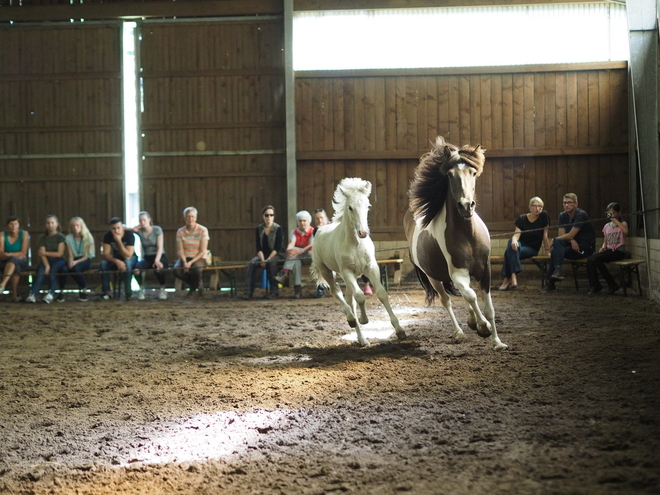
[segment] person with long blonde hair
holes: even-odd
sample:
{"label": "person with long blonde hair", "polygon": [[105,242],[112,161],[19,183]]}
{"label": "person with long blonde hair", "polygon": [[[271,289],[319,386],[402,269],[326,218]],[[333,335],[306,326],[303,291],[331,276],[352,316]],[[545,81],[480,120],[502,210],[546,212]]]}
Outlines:
{"label": "person with long blonde hair", "polygon": [[[71,274],[78,285],[79,289],[79,301],[84,302],[88,300],[88,292],[84,272],[90,269],[92,261],[95,255],[95,244],[94,239],[84,221],[81,217],[74,217],[70,219],[68,233],[65,238],[66,246],[66,255],[67,263],[66,267],[63,271]],[[66,277],[62,277],[61,282],[61,288],[63,289],[66,282]]]}

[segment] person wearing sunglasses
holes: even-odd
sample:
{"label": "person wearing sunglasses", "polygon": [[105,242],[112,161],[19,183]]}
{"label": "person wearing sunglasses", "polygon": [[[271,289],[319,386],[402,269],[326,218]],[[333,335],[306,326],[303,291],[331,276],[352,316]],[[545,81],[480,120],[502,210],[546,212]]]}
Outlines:
{"label": "person wearing sunglasses", "polygon": [[522,272],[521,260],[527,259],[537,255],[542,245],[545,247],[545,252],[550,253],[550,244],[548,236],[548,231],[550,224],[550,218],[548,212],[543,209],[544,204],[541,198],[535,196],[529,200],[529,212],[518,217],[515,222],[515,231],[506,248],[502,270],[503,281],[498,290],[503,291],[517,289],[517,274]]}
{"label": "person wearing sunglasses", "polygon": [[270,291],[263,296],[270,299],[278,297],[279,293],[278,282],[274,279],[277,274],[278,263],[285,258],[283,240],[284,239],[282,227],[274,221],[275,217],[275,208],[271,205],[267,205],[262,210],[263,222],[256,227],[255,236],[257,254],[250,262],[247,269],[246,282],[246,290],[242,298],[248,300],[252,298],[255,286],[255,276],[263,270],[268,270],[268,275],[270,283]]}
{"label": "person wearing sunglasses", "polygon": [[563,206],[564,210],[558,217],[558,236],[553,239],[547,277],[547,283],[543,291],[548,292],[556,292],[556,282],[564,279],[561,271],[564,259],[578,259],[587,258],[594,253],[596,237],[594,228],[587,213],[578,207],[578,196],[573,193],[566,193],[563,198]]}

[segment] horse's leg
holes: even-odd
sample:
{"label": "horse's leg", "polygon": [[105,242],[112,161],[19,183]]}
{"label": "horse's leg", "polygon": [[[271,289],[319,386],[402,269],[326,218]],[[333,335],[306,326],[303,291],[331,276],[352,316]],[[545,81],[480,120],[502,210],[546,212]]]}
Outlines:
{"label": "horse's leg", "polygon": [[476,331],[477,329],[477,323],[476,316],[472,307],[468,305],[468,316],[467,323],[469,328]]}
{"label": "horse's leg", "polygon": [[346,285],[346,297],[357,318],[357,313],[356,302],[360,309],[359,323],[355,327],[359,343],[364,346],[370,344],[363,335],[360,325],[368,323],[368,318],[366,314],[365,307],[366,298],[359,286],[355,274],[351,271],[346,270],[341,272],[342,277]]}
{"label": "horse's leg", "polygon": [[345,282],[346,286],[346,295],[347,299],[353,308],[357,318],[357,307],[359,306],[360,311],[359,322],[361,324],[367,324],[369,321],[365,308],[366,298],[363,291],[359,287],[355,274],[352,271],[346,270],[341,272],[341,275]]}
{"label": "horse's leg", "polygon": [[482,337],[487,337],[491,336],[492,331],[490,322],[485,318],[479,307],[475,291],[471,288],[469,283],[470,281],[469,273],[464,269],[453,270],[455,271],[451,275],[452,280],[461,293],[463,297],[473,311],[476,322],[476,332]]}
{"label": "horse's leg", "polygon": [[504,350],[509,347],[499,339],[496,329],[495,318],[495,313],[490,292],[486,292],[485,290],[480,290],[482,300],[484,301],[484,312],[485,316],[490,323],[492,332],[490,337],[490,341],[492,346],[494,350]]}
{"label": "horse's leg", "polygon": [[[336,281],[333,272],[324,265],[319,268],[320,272],[328,285],[331,294],[340,304],[346,316],[349,326],[356,329],[356,331],[360,345],[365,346],[370,344],[363,336],[357,320],[353,305],[348,303],[344,297],[343,293]],[[347,283],[347,294],[349,285]]]}
{"label": "horse's leg", "polygon": [[372,286],[375,290],[376,294],[378,298],[386,309],[390,317],[391,324],[395,329],[397,337],[401,340],[406,338],[405,332],[400,325],[398,318],[394,314],[390,305],[387,291],[385,289],[381,283],[379,269],[377,267],[369,267],[366,274],[370,281]]}
{"label": "horse's leg", "polygon": [[428,277],[431,284],[436,291],[440,296],[442,304],[448,313],[450,317],[454,331],[454,338],[459,340],[464,338],[465,334],[460,326],[456,317],[453,311],[452,305],[450,297],[446,292],[442,283],[441,282],[430,277]]}

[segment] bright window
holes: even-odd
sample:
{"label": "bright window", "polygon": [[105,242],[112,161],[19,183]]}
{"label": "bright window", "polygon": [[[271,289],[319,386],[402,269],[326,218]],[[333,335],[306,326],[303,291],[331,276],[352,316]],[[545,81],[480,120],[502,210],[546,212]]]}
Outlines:
{"label": "bright window", "polygon": [[572,63],[628,60],[628,39],[625,6],[609,4],[554,5],[497,7],[330,11],[296,13],[294,19],[294,70],[445,67],[486,66],[555,63]]}

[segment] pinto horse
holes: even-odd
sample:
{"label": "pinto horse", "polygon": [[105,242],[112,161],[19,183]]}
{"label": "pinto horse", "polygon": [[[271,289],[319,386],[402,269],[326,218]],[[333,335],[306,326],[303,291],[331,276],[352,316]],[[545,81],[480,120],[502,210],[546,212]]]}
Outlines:
{"label": "pinto horse", "polygon": [[[455,294],[457,288],[469,305],[468,326],[485,338],[490,337],[491,344],[495,350],[506,349],[507,345],[501,342],[496,332],[495,315],[490,292],[491,273],[490,264],[490,241],[488,229],[475,210],[475,192],[476,180],[482,172],[485,161],[484,150],[480,147],[465,146],[461,149],[448,143],[439,135],[433,150],[421,157],[408,193],[410,207],[404,218],[404,227],[410,250],[410,258],[415,267],[418,278],[426,293],[426,301],[430,305],[438,294],[450,317],[454,330],[454,337],[459,339],[465,336],[454,314],[448,292]],[[479,307],[475,291],[470,286],[471,279],[477,280],[479,292],[484,303],[484,313]]]}
{"label": "pinto horse", "polygon": [[[365,310],[365,295],[358,285],[357,278],[363,274],[368,277],[375,290],[377,296],[387,311],[398,338],[402,340],[406,336],[390,306],[387,292],[380,282],[380,274],[375,255],[375,247],[369,235],[370,231],[367,220],[370,204],[368,198],[371,192],[371,183],[359,178],[345,178],[338,184],[333,197],[334,213],[331,224],[320,227],[315,235],[312,253],[312,273],[318,284],[329,287],[331,293],[340,303],[350,326],[355,328],[360,345],[364,346],[369,344],[361,332],[360,324],[369,323]],[[340,273],[346,284],[346,300],[335,279],[335,273]],[[356,302],[360,309],[359,322],[357,316]]]}

